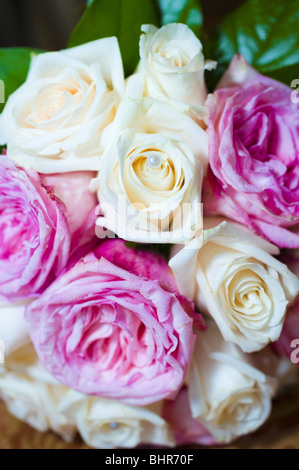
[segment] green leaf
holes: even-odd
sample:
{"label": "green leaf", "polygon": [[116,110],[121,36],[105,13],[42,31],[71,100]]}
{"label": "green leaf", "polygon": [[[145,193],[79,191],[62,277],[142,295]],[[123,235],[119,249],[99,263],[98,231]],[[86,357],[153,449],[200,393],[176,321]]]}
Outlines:
{"label": "green leaf", "polygon": [[[27,48],[2,48],[0,51],[0,80],[3,80],[0,83],[0,111],[2,111],[3,107],[9,96],[12,93],[25,81],[29,67],[32,55],[43,51]],[[3,91],[5,100],[3,100]]]}
{"label": "green leaf", "polygon": [[279,81],[283,82],[291,87],[291,83],[294,79],[299,78],[299,63],[292,65],[274,70],[269,71],[265,72],[266,75],[270,77]]}
{"label": "green leaf", "polygon": [[139,40],[141,33],[141,24],[149,24],[160,25],[160,15],[155,1],[151,0],[112,0],[93,0],[84,13],[71,35],[68,45],[68,47],[73,47],[99,38],[115,36],[118,38],[124,65],[126,75],[133,73],[138,62],[139,58]]}
{"label": "green leaf", "polygon": [[162,24],[164,25],[170,23],[183,23],[188,25],[199,38],[200,38],[203,21],[203,17],[201,8],[199,0],[157,0],[162,14]]}
{"label": "green leaf", "polygon": [[170,257],[171,250],[173,246],[172,244],[150,244],[127,241],[126,240],[125,247],[140,250],[148,251],[160,254],[162,256],[168,261]]}
{"label": "green leaf", "polygon": [[289,84],[291,76],[295,71],[293,67],[297,67],[297,74],[292,77],[297,78],[299,59],[299,37],[298,33],[299,15],[299,0],[290,0],[286,2],[282,0],[248,0],[244,4],[225,18],[221,25],[218,37],[218,45],[214,53],[214,58],[219,61],[220,67],[227,66],[235,53],[240,53],[254,67],[262,73],[276,78]]}

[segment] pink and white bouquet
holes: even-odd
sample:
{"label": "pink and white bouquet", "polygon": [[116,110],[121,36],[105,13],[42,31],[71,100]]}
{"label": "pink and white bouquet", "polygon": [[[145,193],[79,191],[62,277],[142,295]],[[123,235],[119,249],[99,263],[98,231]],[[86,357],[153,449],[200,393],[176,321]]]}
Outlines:
{"label": "pink and white bouquet", "polygon": [[292,88],[255,70],[241,54],[235,54],[214,91],[209,91],[206,80],[218,64],[204,57],[201,41],[186,23],[172,22],[161,27],[146,24],[141,27],[138,64],[132,73],[125,75],[122,54],[117,37],[106,37],[54,52],[45,52],[33,55],[25,82],[10,95],[0,117],[0,141],[5,147],[0,160],[0,396],[11,413],[40,431],[52,430],[69,442],[78,433],[89,446],[97,448],[132,448],[142,444],[165,447],[187,444],[224,445],[259,428],[270,416],[274,395],[287,383],[296,379],[299,360],[299,146],[298,101],[291,99]]}

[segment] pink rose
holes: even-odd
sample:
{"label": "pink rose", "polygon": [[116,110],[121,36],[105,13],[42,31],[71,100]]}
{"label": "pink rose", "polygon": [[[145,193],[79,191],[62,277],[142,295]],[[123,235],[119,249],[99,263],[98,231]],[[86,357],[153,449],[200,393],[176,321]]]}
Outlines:
{"label": "pink rose", "polygon": [[236,55],[214,94],[208,96],[207,103],[209,118],[208,126],[209,140],[210,170],[204,185],[204,210],[206,215],[224,215],[247,226],[254,232],[281,247],[295,248],[299,246],[298,226],[299,222],[299,125],[298,121],[299,105],[291,101],[291,90],[288,86],[260,74],[250,67],[241,56]]}
{"label": "pink rose", "polygon": [[204,427],[199,421],[192,417],[187,387],[185,385],[177,396],[175,400],[166,400],[165,403],[163,413],[163,417],[168,423],[175,437],[176,445],[197,444],[209,446],[216,445],[217,441]]}
{"label": "pink rose", "polygon": [[158,255],[128,248],[123,240],[113,239],[104,242],[65,272],[35,301],[26,310],[25,317],[28,321],[29,333],[39,356],[46,369],[59,381],[72,388],[85,394],[96,395],[118,399],[129,404],[142,405],[154,402],[167,397],[174,397],[184,380],[194,347],[193,320],[194,315],[193,304],[186,299],[182,300],[176,293],[174,281],[166,262]]}
{"label": "pink rose", "polygon": [[[294,347],[299,347],[299,295],[296,300],[291,304],[287,311],[282,332],[277,342],[273,344],[275,350],[278,351],[290,359],[292,358],[292,354],[294,350]],[[290,270],[294,272],[299,279],[299,253],[294,253],[288,252],[283,254],[279,259],[288,266]],[[293,340],[297,340],[296,345],[292,344]]]}
{"label": "pink rose", "polygon": [[95,209],[98,204],[96,194],[89,190],[90,181],[96,176],[95,172],[84,171],[82,172],[74,172],[58,174],[40,174],[41,180],[44,186],[58,197],[65,204],[65,213],[69,226],[72,238],[71,251],[97,238],[95,232],[96,213]]}
{"label": "pink rose", "polygon": [[71,239],[67,220],[64,214],[63,204],[52,194],[47,192],[42,185],[37,172],[19,169],[3,154],[0,158],[0,291],[0,301],[7,301],[12,302],[22,299],[29,298],[41,292],[62,270],[66,266],[69,256]]}

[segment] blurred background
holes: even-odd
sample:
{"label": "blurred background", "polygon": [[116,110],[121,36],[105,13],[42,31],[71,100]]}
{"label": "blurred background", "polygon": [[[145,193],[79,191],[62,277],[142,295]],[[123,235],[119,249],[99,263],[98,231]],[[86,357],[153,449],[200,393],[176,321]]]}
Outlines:
{"label": "blurred background", "polygon": [[[0,33],[0,47],[28,47],[49,50],[57,50],[65,48],[71,32],[82,14],[86,4],[86,0],[0,0],[1,14],[2,19]],[[201,0],[205,22],[206,30],[209,34],[220,19],[243,2],[245,0]],[[142,6],[142,0],[140,2]]]}

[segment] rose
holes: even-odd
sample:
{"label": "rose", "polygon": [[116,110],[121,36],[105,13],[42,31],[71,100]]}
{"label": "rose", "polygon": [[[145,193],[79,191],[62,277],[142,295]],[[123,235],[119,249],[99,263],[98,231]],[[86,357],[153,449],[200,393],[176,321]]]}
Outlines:
{"label": "rose", "polygon": [[[234,401],[235,392],[237,392],[238,386],[234,392],[234,384],[229,382],[233,377],[234,370],[229,367],[239,368],[240,372],[244,373],[247,367],[247,363],[254,367],[267,376],[266,382],[270,385],[269,390],[271,396],[275,387],[281,387],[294,382],[296,367],[292,366],[291,362],[278,356],[269,346],[252,355],[241,354],[232,343],[224,343],[222,339],[217,343],[219,335],[217,328],[212,322],[208,321],[209,334],[199,335],[197,341],[201,341],[202,345],[195,349],[194,360],[190,368],[190,375],[195,379],[193,383],[199,393],[195,398],[196,406],[201,406],[207,398],[208,406],[202,406],[203,416],[197,419],[192,416],[188,386],[184,386],[173,401],[166,400],[164,405],[163,416],[170,426],[172,432],[174,433],[177,445],[183,445],[194,443],[206,446],[214,446],[221,443],[225,444],[236,437],[233,413],[229,412],[227,417],[224,421],[224,427],[232,428],[233,432],[226,430],[227,440],[223,441],[222,436],[217,442],[218,433],[211,434],[212,428],[208,431],[204,426],[209,419],[205,417],[210,408],[216,408],[211,415],[211,418],[217,409],[224,414]],[[225,383],[217,377],[221,370],[220,364],[213,361],[213,351],[217,348],[217,354],[214,358],[219,358],[219,350],[223,352],[223,348],[228,352],[229,357],[222,356],[223,364],[226,364],[225,382],[228,394],[233,393],[221,411],[221,399],[213,402],[213,396],[208,395],[205,385],[213,383],[212,387],[221,388],[219,384]],[[244,416],[246,410],[238,400],[236,404],[241,411],[239,420],[242,421],[242,407]],[[241,363],[233,364],[236,357],[241,359]],[[249,426],[249,420],[247,417],[244,421],[244,426]],[[248,403],[254,404],[253,400],[249,398]],[[254,396],[256,387],[253,387],[252,391]],[[250,405],[247,410],[250,417]],[[220,425],[220,431],[223,437],[223,431]],[[247,396],[251,397],[250,389]],[[196,362],[198,357],[201,363]],[[208,357],[212,350],[211,358]],[[240,374],[236,374],[239,380]],[[263,398],[267,401],[267,395]],[[268,400],[268,408],[270,404]]]}
{"label": "rose", "polygon": [[88,244],[96,238],[95,227],[97,200],[96,195],[89,190],[90,181],[95,177],[96,173],[87,171],[83,172],[74,172],[59,174],[40,175],[41,180],[47,191],[53,194],[61,200],[64,204],[64,210],[68,223],[72,239],[71,251],[77,250],[79,246]]}
{"label": "rose", "polygon": [[1,123],[1,142],[6,145],[11,158],[18,164],[27,168],[33,168],[41,173],[52,173],[83,170],[97,170],[99,166],[99,156],[101,152],[101,138],[103,129],[112,121],[123,91],[124,81],[122,63],[117,39],[112,37],[98,40],[65,50],[40,54],[33,57],[25,83],[10,96],[2,114]]}
{"label": "rose", "polygon": [[0,397],[5,403],[8,410],[12,415],[41,432],[45,432],[51,430],[57,433],[65,440],[69,442],[73,440],[76,431],[76,427],[68,418],[58,411],[59,403],[67,392],[67,388],[56,382],[42,367],[30,342],[27,346],[18,349],[6,358],[7,371],[0,375]]}
{"label": "rose", "polygon": [[[203,105],[205,101],[207,93],[204,78],[204,70],[210,70],[216,67],[216,62],[212,61],[205,61],[202,51],[202,44],[188,26],[184,24],[168,24],[159,29],[152,25],[143,25],[141,29],[146,34],[142,34],[140,40],[140,60],[137,71],[145,78],[144,88],[149,96],[163,100],[168,99],[185,103],[194,107]],[[133,76],[134,82],[137,78]]]}
{"label": "rose", "polygon": [[249,227],[253,231],[279,246],[292,248],[299,247],[299,233],[290,229],[299,223],[299,186],[298,182],[299,128],[297,120],[299,105],[290,101],[291,89],[287,86],[260,74],[250,67],[241,56],[236,56],[214,94],[209,96],[207,102],[209,117],[208,131],[209,135],[210,172],[204,184],[204,214],[209,215],[222,214]]}
{"label": "rose", "polygon": [[101,170],[92,187],[98,191],[98,197],[103,214],[98,219],[97,224],[108,229],[125,240],[166,243],[186,241],[193,237],[196,230],[200,229],[202,224],[201,209],[201,184],[204,172],[207,166],[207,136],[204,130],[189,117],[166,104],[149,98],[135,100],[127,99],[121,103],[114,121],[107,134],[107,148],[101,160]]}
{"label": "rose", "polygon": [[24,318],[24,308],[30,302],[24,301],[13,304],[0,305],[0,338],[2,342],[4,351],[3,365],[0,369],[0,397],[5,403],[9,412],[20,420],[26,422],[39,431],[53,430],[66,440],[71,441],[77,428],[67,418],[57,411],[57,407],[67,389],[54,380],[43,368],[38,359],[29,337],[26,322]]}
{"label": "rose", "polygon": [[2,245],[0,251],[0,296],[10,302],[40,293],[65,266],[69,257],[83,245],[88,244],[96,239],[94,227],[96,216],[95,210],[97,203],[96,197],[89,189],[89,184],[94,172],[78,172],[63,174],[39,175],[32,170],[28,171],[17,167],[5,156],[0,156],[1,197],[0,206],[0,224],[2,235]]}
{"label": "rose", "polygon": [[218,219],[205,219],[204,231],[201,239],[196,239],[172,257],[169,263],[181,292],[194,300],[199,310],[212,316],[217,324],[225,340],[233,342],[239,345],[243,351],[250,352],[258,350],[264,347],[271,341],[277,340],[282,330],[287,305],[293,301],[299,291],[299,280],[286,266],[270,254],[277,254],[278,249],[261,238],[252,234],[243,227],[224,221],[217,225]]}
{"label": "rose", "polygon": [[61,271],[66,265],[70,252],[71,237],[63,205],[55,196],[46,190],[41,183],[39,176],[33,171],[16,168],[6,156],[2,155],[0,159],[0,231],[1,235],[0,252],[0,302],[14,302],[18,300],[33,297],[44,289]]}
{"label": "rose", "polygon": [[[280,336],[277,342],[273,345],[275,350],[283,354],[284,355],[295,364],[299,364],[299,360],[297,360],[298,354],[298,350],[296,349],[299,345],[299,295],[293,304],[288,308],[283,328]],[[299,279],[299,256],[298,252],[287,252],[280,256],[280,260],[285,263]]]}
{"label": "rose", "polygon": [[1,370],[2,364],[4,363],[5,359],[5,355],[4,344],[2,340],[0,340],[0,372]]}
{"label": "rose", "polygon": [[174,441],[167,424],[161,416],[162,408],[162,402],[155,403],[146,407],[137,407],[126,405],[118,401],[100,397],[88,397],[72,390],[67,393],[60,405],[59,410],[75,423],[80,434],[85,443],[90,446],[96,448],[133,448],[140,444],[148,444],[162,446],[173,446]]}
{"label": "rose", "polygon": [[[118,399],[128,404],[141,405],[148,404],[164,398],[175,396],[185,377],[193,349],[194,337],[192,329],[194,313],[192,304],[179,296],[173,290],[173,278],[165,260],[161,273],[162,280],[143,277],[144,269],[156,274],[157,268],[153,271],[148,266],[157,262],[161,267],[161,258],[153,253],[150,261],[146,258],[146,268],[142,268],[143,262],[143,250],[130,251],[122,240],[114,240],[105,242],[66,271],[35,301],[26,308],[25,317],[28,322],[29,333],[39,356],[46,369],[59,381],[73,389],[85,394]],[[128,255],[128,271],[117,266],[118,253],[120,253],[120,264],[124,263],[126,251]]]}
{"label": "rose", "polygon": [[[158,281],[161,286],[166,290],[175,293],[182,303],[183,300],[178,291],[175,279],[164,257],[158,252],[151,251],[147,246],[143,247],[136,244],[132,246],[120,239],[114,240],[107,239],[96,247],[97,257],[101,256],[116,266],[133,274],[149,280]],[[194,305],[190,303],[191,311]]]}
{"label": "rose", "polygon": [[291,385],[298,379],[298,370],[296,366],[287,358],[278,354],[275,347],[276,343],[273,343],[264,348],[254,355],[254,362],[256,367],[264,373],[269,376],[274,377],[277,383],[277,391],[284,390],[286,386]]}
{"label": "rose", "polygon": [[232,343],[224,341],[215,323],[210,322],[205,332],[199,334],[197,339],[194,353],[187,379],[189,400],[192,416],[212,434],[219,443],[228,443],[239,436],[247,434],[257,429],[265,422],[269,415],[272,407],[272,400],[277,388],[276,380],[268,376],[255,366],[255,355],[242,353],[239,348]]}
{"label": "rose", "polygon": [[0,341],[3,346],[3,361],[0,360],[0,362],[5,364],[7,356],[11,354],[16,350],[30,343],[30,339],[28,334],[26,322],[24,318],[24,310],[29,301],[24,301],[11,304],[0,304]]}
{"label": "rose", "polygon": [[169,425],[172,432],[174,433],[176,444],[180,446],[183,445],[198,444],[211,446],[217,444],[217,440],[212,435],[198,420],[192,417],[189,400],[188,389],[185,385],[174,400],[166,400],[164,405],[163,416]]}

